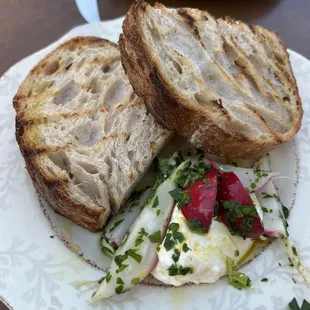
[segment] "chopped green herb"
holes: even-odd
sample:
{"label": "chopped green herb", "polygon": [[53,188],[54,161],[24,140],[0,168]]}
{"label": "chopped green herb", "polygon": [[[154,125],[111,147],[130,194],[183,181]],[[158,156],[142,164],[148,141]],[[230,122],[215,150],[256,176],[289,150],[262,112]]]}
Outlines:
{"label": "chopped green herb", "polygon": [[114,255],[115,251],[115,249],[105,238],[105,233],[103,232],[100,239],[100,245],[102,253],[106,256],[112,259]]}
{"label": "chopped green herb", "polygon": [[188,243],[184,243],[182,249],[185,253],[189,251],[190,249],[187,244]]}
{"label": "chopped green herb", "polygon": [[184,235],[180,232],[176,231],[179,229],[179,224],[177,223],[171,223],[168,228],[168,233],[165,238],[164,242],[164,246],[167,251],[171,250],[175,245],[177,242],[181,243],[185,240]]}
{"label": "chopped green herb", "polygon": [[279,196],[275,194],[274,193],[274,198],[276,198],[278,202],[281,202]]}
{"label": "chopped green herb", "polygon": [[170,195],[177,201],[178,201],[178,208],[180,209],[185,205],[190,202],[191,199],[189,195],[186,191],[182,191],[181,189],[177,188],[169,192]]}
{"label": "chopped green herb", "polygon": [[109,283],[112,277],[113,276],[109,273],[108,273],[105,278],[107,283]]}
{"label": "chopped green herb", "polygon": [[172,234],[174,239],[178,241],[180,242],[178,243],[182,243],[185,239],[184,235],[180,232],[173,232],[173,234]]}
{"label": "chopped green herb", "polygon": [[175,243],[173,239],[172,238],[172,234],[170,233],[168,233],[165,238],[164,245],[165,249],[168,251],[172,249],[174,247]]}
{"label": "chopped green herb", "polygon": [[274,198],[274,196],[264,192],[262,192],[263,198],[264,199]]}
{"label": "chopped green herb", "polygon": [[245,216],[246,215],[257,217],[258,215],[257,211],[254,205],[244,206],[239,202],[230,200],[223,200],[222,203],[224,208],[227,213],[227,211],[229,212],[228,217],[229,215],[232,219],[235,218],[241,218]]}
{"label": "chopped green herb", "polygon": [[50,238],[53,239],[54,237],[54,235],[51,235]]}
{"label": "chopped green herb", "polygon": [[170,196],[173,198],[175,199],[173,200],[179,201],[181,197],[182,193],[182,190],[179,188],[175,188],[174,190],[170,191],[169,192]]}
{"label": "chopped green herb", "polygon": [[193,268],[191,267],[185,267],[179,266],[179,274],[184,276],[188,274],[188,273],[192,274],[193,272]]}
{"label": "chopped green herb", "polygon": [[256,185],[253,181],[250,185],[251,188],[254,189],[256,188]]}
{"label": "chopped green herb", "polygon": [[131,284],[135,285],[139,284],[140,280],[139,278],[134,278],[131,280]]}
{"label": "chopped green herb", "polygon": [[294,255],[297,256],[298,256],[297,250],[295,246],[293,244],[292,246],[292,250]]}
{"label": "chopped green herb", "polygon": [[110,233],[114,231],[116,227],[117,227],[125,220],[123,219],[120,220],[114,223],[113,227],[112,228],[111,227],[109,231]]}
{"label": "chopped green herb", "polygon": [[206,232],[206,227],[202,225],[199,221],[195,219],[192,219],[188,221],[187,220],[187,224],[189,228],[193,231],[197,233],[202,234]]}
{"label": "chopped green herb", "polygon": [[257,166],[254,170],[254,174],[259,178],[261,178],[262,177],[261,170],[259,166]]}
{"label": "chopped green herb", "polygon": [[297,283],[295,279],[293,277],[292,279],[295,284]]}
{"label": "chopped green herb", "polygon": [[243,230],[245,232],[251,232],[253,230],[253,226],[255,221],[253,218],[243,217],[241,220],[240,226]]}
{"label": "chopped green herb", "polygon": [[139,263],[141,263],[142,257],[140,254],[136,253],[137,251],[137,249],[130,249],[126,251],[128,255],[129,256],[133,258],[133,259]]}
{"label": "chopped green herb", "polygon": [[250,278],[243,273],[239,272],[236,271],[236,266],[234,262],[230,257],[226,257],[226,267],[227,273],[229,280],[229,284],[236,288],[240,290],[246,288],[250,288],[251,286],[251,282]]}
{"label": "chopped green herb", "polygon": [[205,177],[201,179],[201,183],[203,184],[207,183],[210,179],[209,177]]}
{"label": "chopped green herb", "polygon": [[278,265],[281,267],[282,265],[279,261]]}
{"label": "chopped green herb", "polygon": [[124,255],[118,255],[114,257],[114,260],[116,264],[119,268],[116,271],[116,273],[119,273],[128,267],[130,265],[123,264],[124,261],[128,258],[127,254],[122,254]]}
{"label": "chopped green herb", "polygon": [[157,198],[155,198],[153,203],[152,208],[154,208],[158,207],[159,203],[158,196],[155,197]]}
{"label": "chopped green herb", "polygon": [[179,259],[180,255],[180,251],[177,249],[176,250],[175,248],[174,253],[172,256],[173,261],[176,263]]}
{"label": "chopped green herb", "polygon": [[263,178],[264,177],[267,177],[268,175],[268,173],[262,173]]}
{"label": "chopped green herb", "polygon": [[105,277],[103,277],[98,280],[98,284],[100,284],[104,281]]}
{"label": "chopped green herb", "polygon": [[292,310],[301,310],[297,302],[296,298],[294,298],[289,304],[289,308]]}
{"label": "chopped green herb", "polygon": [[[225,212],[225,216],[228,222],[230,232],[234,235],[239,235],[246,239],[248,233],[252,231],[254,222],[254,219],[247,216],[259,217],[255,205],[244,206],[239,202],[228,200],[226,201],[221,201]],[[235,223],[237,218],[243,218],[240,223],[240,227],[245,231],[240,232],[240,228],[238,228]]]}
{"label": "chopped green herb", "polygon": [[156,212],[156,216],[159,216],[161,212],[161,210],[159,208]]}
{"label": "chopped green herb", "polygon": [[170,266],[167,271],[168,271],[169,276],[183,275],[184,276],[189,273],[193,273],[193,268],[191,267],[187,267],[179,266],[176,264],[174,264]]}
{"label": "chopped green herb", "polygon": [[217,202],[216,200],[213,214],[213,218],[216,218],[218,214],[219,206],[218,200]]}
{"label": "chopped green herb", "polygon": [[118,294],[121,294],[124,288],[124,285],[119,285],[119,286],[115,288],[115,292]]}
{"label": "chopped green herb", "polygon": [[144,242],[144,236],[148,236],[148,234],[145,230],[144,228],[141,228],[140,232],[139,232],[137,237],[135,241],[135,245],[136,247],[140,245]]}
{"label": "chopped green herb", "polygon": [[303,300],[302,306],[301,310],[310,310],[310,303],[305,300]]}
{"label": "chopped green herb", "polygon": [[292,298],[294,299],[289,303],[289,308],[292,310],[310,310],[310,303],[308,303],[304,298],[302,305],[302,307],[300,308],[297,302],[296,298]]}
{"label": "chopped green herb", "polygon": [[237,258],[240,254],[238,250],[235,251],[235,255]]}
{"label": "chopped green herb", "polygon": [[174,232],[178,230],[179,228],[179,224],[177,223],[171,223],[168,228],[169,231]]}
{"label": "chopped green herb", "polygon": [[125,244],[126,243],[130,233],[130,229],[126,234],[122,242],[121,241],[121,246]]}
{"label": "chopped green herb", "polygon": [[268,278],[264,278],[260,280],[262,281],[260,282],[268,282]]}
{"label": "chopped green herb", "polygon": [[290,211],[288,208],[283,205],[282,204],[283,215],[284,213],[284,218],[287,219],[289,217]]}
{"label": "chopped green herb", "polygon": [[178,275],[178,271],[179,271],[177,266],[178,265],[174,264],[172,265],[167,269],[169,276],[174,276]]}
{"label": "chopped green herb", "polygon": [[265,207],[261,207],[262,211],[265,213],[269,213],[269,209],[268,209]]}
{"label": "chopped green herb", "polygon": [[189,167],[184,171],[183,175],[179,178],[178,183],[178,184],[181,188],[185,188],[187,186],[192,184],[203,176],[205,172],[209,171],[211,168],[211,166],[202,161],[199,162]]}
{"label": "chopped green herb", "polygon": [[160,243],[161,241],[161,233],[159,230],[154,233],[148,236],[149,240],[153,243]]}
{"label": "chopped green herb", "polygon": [[184,205],[188,204],[191,200],[191,199],[188,193],[184,191],[183,190],[180,200],[178,202],[178,208],[181,209]]}
{"label": "chopped green herb", "polygon": [[173,172],[176,168],[177,166],[176,162],[175,164],[170,164],[171,157],[165,157],[161,158],[155,158],[155,167],[158,172],[159,170],[158,183],[159,184],[160,184],[168,178]]}
{"label": "chopped green herb", "polygon": [[117,274],[121,272],[126,269],[129,265],[123,264],[125,265],[121,265],[116,271]]}
{"label": "chopped green herb", "polygon": [[119,277],[118,276],[116,283],[119,284],[124,285],[124,284],[123,280]]}
{"label": "chopped green herb", "polygon": [[136,207],[139,206],[139,200],[138,200],[134,202],[130,205],[129,209],[130,208],[131,209]]}

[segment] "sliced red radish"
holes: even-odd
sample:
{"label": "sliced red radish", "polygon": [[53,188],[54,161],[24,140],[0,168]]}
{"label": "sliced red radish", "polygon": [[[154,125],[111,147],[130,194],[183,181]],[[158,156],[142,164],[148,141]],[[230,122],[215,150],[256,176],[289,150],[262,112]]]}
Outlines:
{"label": "sliced red radish", "polygon": [[244,187],[240,180],[234,172],[222,172],[220,175],[219,189],[217,197],[219,204],[219,217],[230,230],[233,234],[240,235],[245,238],[252,238],[260,236],[264,233],[264,228],[258,213],[249,194]]}
{"label": "sliced red radish", "polygon": [[271,181],[271,180],[280,176],[280,173],[276,172],[272,172],[257,168],[253,169],[243,168],[226,165],[218,164],[220,163],[212,163],[216,166],[217,166],[220,171],[225,172],[234,172],[244,186],[247,190],[248,192],[252,193],[257,191],[264,187],[267,183]]}
{"label": "sliced red radish", "polygon": [[181,210],[184,216],[189,222],[189,227],[195,228],[199,228],[200,232],[204,233],[209,231],[209,230],[214,212],[216,202],[217,190],[218,181],[217,180],[218,170],[213,168],[207,172],[198,180],[193,184],[186,189],[186,191],[190,198],[190,202],[182,206]]}

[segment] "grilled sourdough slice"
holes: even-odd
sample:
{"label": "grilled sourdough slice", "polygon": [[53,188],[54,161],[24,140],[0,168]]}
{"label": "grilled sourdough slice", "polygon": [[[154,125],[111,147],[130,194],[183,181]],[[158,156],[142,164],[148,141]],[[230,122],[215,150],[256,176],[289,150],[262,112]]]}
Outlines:
{"label": "grilled sourdough slice", "polygon": [[161,127],[147,110],[142,100],[135,95],[121,65],[118,46],[108,41],[94,37],[77,37],[65,43],[48,55],[35,66],[21,85],[14,99],[14,106],[16,110],[16,137],[25,160],[27,169],[37,189],[56,211],[80,225],[92,231],[102,228],[111,212],[116,213],[135,185],[150,165],[154,157],[170,136],[169,132]]}
{"label": "grilled sourdough slice", "polygon": [[143,1],[136,1],[127,13],[123,26],[123,33],[120,38],[120,46],[123,66],[135,91],[145,102],[149,110],[160,124],[184,137],[196,146],[217,155],[231,157],[247,157],[272,148],[292,138],[300,128],[302,115],[302,107],[296,83],[285,46],[276,34],[259,26],[249,26],[239,21],[235,21],[229,18],[217,20],[206,12],[190,8],[168,9],[160,4],[152,6]]}

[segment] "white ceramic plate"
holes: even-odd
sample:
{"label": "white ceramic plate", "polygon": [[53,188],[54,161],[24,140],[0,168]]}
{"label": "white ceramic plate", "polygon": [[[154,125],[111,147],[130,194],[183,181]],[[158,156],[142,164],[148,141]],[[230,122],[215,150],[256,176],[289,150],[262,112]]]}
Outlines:
{"label": "white ceramic plate", "polygon": [[[24,163],[15,140],[14,131],[14,120],[15,114],[12,104],[12,99],[20,83],[26,76],[31,68],[45,55],[60,43],[77,35],[95,35],[117,42],[121,29],[122,19],[95,24],[89,24],[75,28],[57,42],[16,64],[0,79],[0,200],[0,298],[14,310],[46,309],[50,310],[121,309],[250,309],[262,310],[267,309],[287,309],[288,303],[294,296],[300,301],[306,298],[310,299],[310,286],[304,283],[294,269],[289,267],[287,256],[280,241],[275,242],[250,264],[241,270],[251,277],[254,288],[250,290],[238,291],[227,285],[227,279],[223,279],[214,285],[189,286],[178,288],[166,288],[140,285],[128,292],[92,306],[87,305],[86,299],[92,294],[91,290],[77,290],[73,284],[86,280],[94,280],[103,276],[103,270],[109,263],[101,254],[98,245],[98,234],[92,234],[57,215],[49,208],[40,203],[30,179],[24,167]],[[296,242],[302,259],[310,265],[310,210],[309,206],[310,180],[310,96],[309,90],[310,76],[310,62],[295,52],[290,52],[293,67],[303,101],[304,111],[303,126],[293,141],[271,152],[273,169],[291,177],[293,180],[282,181],[279,185],[281,199],[289,206],[295,204],[289,221],[291,236]],[[269,278],[268,282],[259,281],[265,277]]]}

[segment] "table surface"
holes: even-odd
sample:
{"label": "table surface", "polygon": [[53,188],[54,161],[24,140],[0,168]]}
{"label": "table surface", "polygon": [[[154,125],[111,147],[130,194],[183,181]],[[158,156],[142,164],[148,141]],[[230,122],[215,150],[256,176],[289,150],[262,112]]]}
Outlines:
{"label": "table surface", "polygon": [[[0,58],[0,76],[15,63],[21,59],[52,43],[73,27],[85,23],[77,8],[74,0],[29,0],[25,1],[15,0],[0,0],[0,45],[1,49]],[[288,47],[310,58],[310,0],[266,0],[262,1],[252,0],[207,0],[161,0],[165,4],[171,6],[189,6],[207,10],[217,17],[228,15],[251,24],[259,24],[269,29],[277,31]],[[102,20],[115,18],[124,15],[133,0],[98,0]],[[0,310],[6,309],[0,302]]]}

